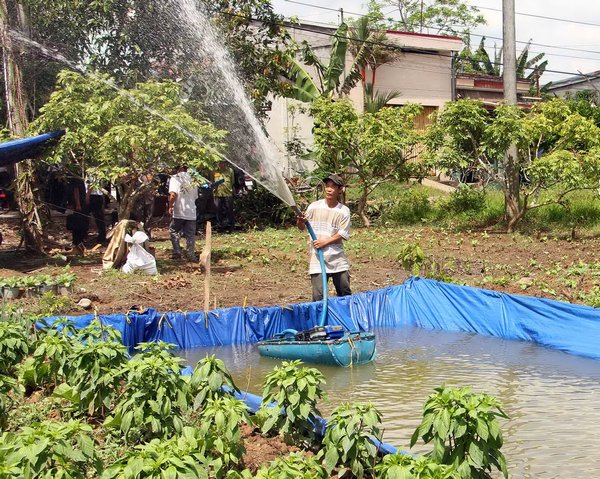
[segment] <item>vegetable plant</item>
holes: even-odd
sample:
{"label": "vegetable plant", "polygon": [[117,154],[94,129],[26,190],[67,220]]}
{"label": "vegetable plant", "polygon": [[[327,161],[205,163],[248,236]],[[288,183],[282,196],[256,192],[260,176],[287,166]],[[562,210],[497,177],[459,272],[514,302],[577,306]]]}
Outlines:
{"label": "vegetable plant", "polygon": [[[262,407],[266,419],[262,426],[263,433],[267,433],[275,428],[285,439],[295,443],[307,440],[311,442],[315,441],[314,427],[316,416],[320,414],[317,408],[317,401],[327,397],[322,387],[326,380],[318,369],[306,367],[301,367],[303,361],[295,360],[293,361],[284,361],[266,376],[263,391]],[[275,402],[276,406],[271,404]]]}
{"label": "vegetable plant", "polygon": [[5,433],[0,436],[0,476],[29,479],[38,478],[54,478],[85,479],[91,473],[100,473],[102,468],[96,452],[94,442],[90,436],[92,430],[91,426],[76,421],[60,422],[45,421],[22,428],[18,433]]}
{"label": "vegetable plant", "polygon": [[198,362],[190,379],[190,386],[194,399],[193,406],[194,410],[202,410],[208,400],[217,398],[230,393],[232,391],[239,392],[229,372],[226,368],[222,360],[218,359],[215,355],[207,356]]}
{"label": "vegetable plant", "polygon": [[379,479],[461,479],[461,477],[455,469],[450,465],[438,464],[430,458],[426,456],[415,457],[406,453],[398,452],[399,453],[385,455],[380,463],[375,466],[376,476]]}
{"label": "vegetable plant", "polygon": [[17,391],[21,392],[21,388],[18,382],[14,378],[0,374],[0,429],[5,430],[8,418],[8,413],[12,406],[15,400],[13,395],[13,391]]}
{"label": "vegetable plant", "polygon": [[36,348],[32,356],[27,358],[20,368],[20,375],[25,385],[31,389],[40,388],[49,385],[58,385],[68,374],[69,360],[72,356],[74,348],[74,342],[72,338],[65,333],[56,329],[49,329],[44,336],[40,339]]}
{"label": "vegetable plant", "polygon": [[[70,359],[70,373],[66,383],[62,384],[55,389],[54,395],[67,399],[81,412],[86,412],[89,416],[104,417],[110,409],[113,402],[121,387],[123,366],[128,362],[127,349],[121,342],[116,340],[120,337],[119,332],[107,326],[105,334],[93,323],[81,331],[80,338],[85,338],[85,342],[75,344]],[[110,338],[103,341],[102,334]]]}
{"label": "vegetable plant", "polygon": [[22,324],[10,321],[0,321],[0,373],[9,374],[13,369],[29,352],[29,347],[27,334]]}
{"label": "vegetable plant", "polygon": [[217,453],[218,458],[214,461],[213,466],[218,468],[225,467],[229,467],[233,464],[239,464],[245,451],[241,439],[241,423],[250,423],[246,403],[231,396],[219,397],[209,399],[202,413],[200,429],[205,436],[214,436],[213,451]]}
{"label": "vegetable plant", "polygon": [[381,416],[378,410],[370,404],[355,404],[343,403],[334,410],[328,423],[323,441],[323,448],[319,453],[319,458],[323,459],[328,473],[332,472],[334,468],[339,467],[338,477],[344,477],[348,476],[362,478],[367,473],[371,473],[377,457],[377,448],[371,438],[381,441],[382,437],[381,424]]}
{"label": "vegetable plant", "polygon": [[[156,438],[147,443],[127,450],[123,458],[119,460],[105,470],[102,479],[188,479],[196,478],[209,479],[209,469],[212,465],[211,438],[206,436],[198,429],[187,426],[181,430],[181,435],[164,440]],[[215,477],[223,477],[225,472],[213,467]]]}
{"label": "vegetable plant", "polygon": [[330,476],[326,470],[314,457],[307,456],[301,452],[296,453],[290,453],[289,455],[276,459],[270,463],[268,467],[263,467],[256,473],[256,479],[274,479],[287,478],[310,479],[328,479]]}
{"label": "vegetable plant", "polygon": [[127,441],[135,441],[166,437],[183,430],[183,417],[191,402],[191,396],[188,383],[180,374],[183,360],[172,355],[169,350],[174,346],[161,341],[157,343],[141,343],[135,348],[140,352],[124,365],[121,371],[125,378],[125,385],[122,393],[118,399],[112,415],[108,416],[105,422],[106,426],[118,429],[123,433]]}
{"label": "vegetable plant", "polygon": [[400,250],[398,256],[398,260],[406,271],[411,271],[414,276],[418,275],[425,261],[425,256],[423,251],[419,245],[407,243]]}
{"label": "vegetable plant", "polygon": [[411,440],[411,448],[420,438],[426,443],[433,442],[433,451],[428,455],[438,463],[453,465],[462,478],[485,479],[490,478],[492,467],[499,470],[508,478],[505,456],[500,451],[503,440],[498,418],[509,418],[501,409],[500,401],[488,394],[475,394],[470,387],[459,388],[440,387],[426,400],[422,421],[413,434]]}

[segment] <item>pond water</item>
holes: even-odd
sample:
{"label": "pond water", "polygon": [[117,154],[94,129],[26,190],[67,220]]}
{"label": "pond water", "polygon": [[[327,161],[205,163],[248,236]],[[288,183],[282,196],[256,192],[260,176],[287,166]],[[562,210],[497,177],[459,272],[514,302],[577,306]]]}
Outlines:
{"label": "pond water", "polygon": [[[340,402],[372,402],[382,413],[385,430],[384,441],[402,449],[407,449],[413,432],[420,421],[424,402],[433,389],[443,384],[450,386],[471,386],[477,392],[486,392],[499,398],[510,420],[500,420],[505,442],[502,450],[507,458],[510,476],[516,478],[551,478],[600,477],[600,436],[596,429],[600,422],[600,362],[544,348],[526,342],[508,341],[471,334],[409,328],[377,329],[377,362],[349,369],[317,366],[327,378],[326,390],[331,400],[320,407],[325,418]],[[259,356],[255,344],[231,347],[198,348],[183,353],[191,366],[207,354],[215,354],[225,362],[240,389],[260,395],[264,376],[277,365],[280,361]],[[431,448],[418,443],[412,451],[418,453]]]}

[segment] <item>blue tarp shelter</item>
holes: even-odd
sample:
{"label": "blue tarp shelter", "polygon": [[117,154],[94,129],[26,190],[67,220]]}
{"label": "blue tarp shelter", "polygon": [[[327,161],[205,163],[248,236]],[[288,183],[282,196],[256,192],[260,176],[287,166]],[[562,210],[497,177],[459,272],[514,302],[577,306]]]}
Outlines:
{"label": "blue tarp shelter", "polygon": [[[411,278],[401,285],[339,298],[330,298],[328,323],[342,325],[351,330],[367,331],[379,327],[415,326],[423,328],[470,332],[512,340],[522,340],[600,360],[600,309],[539,298],[507,294],[483,289],[455,285],[422,278]],[[171,312],[161,313],[153,309],[113,315],[100,315],[102,321],[120,330],[125,344],[132,349],[139,343],[145,341],[163,340],[184,349],[205,346],[251,343],[270,338],[276,333],[289,328],[303,331],[318,324],[322,302],[285,306],[233,308],[215,310],[210,312]],[[93,319],[93,315],[71,317],[82,328]]]}
{"label": "blue tarp shelter", "polygon": [[43,147],[47,146],[50,141],[57,139],[65,134],[65,130],[60,130],[47,133],[41,135],[0,143],[0,166],[6,166],[15,163],[24,159],[31,158],[40,153]]}

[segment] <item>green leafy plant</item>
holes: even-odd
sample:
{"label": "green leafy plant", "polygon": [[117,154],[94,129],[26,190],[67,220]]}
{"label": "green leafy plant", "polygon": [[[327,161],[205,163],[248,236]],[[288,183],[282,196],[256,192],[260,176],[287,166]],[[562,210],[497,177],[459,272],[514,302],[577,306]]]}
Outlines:
{"label": "green leafy plant", "polygon": [[8,421],[8,413],[15,401],[15,392],[22,393],[22,388],[15,378],[0,374],[0,429],[5,429]]}
{"label": "green leafy plant", "polygon": [[234,391],[239,392],[239,389],[235,385],[232,377],[222,361],[214,355],[207,356],[198,362],[190,379],[190,385],[191,391],[194,396],[193,410],[202,410],[206,404],[208,400],[221,397]]}
{"label": "green leafy plant", "polygon": [[115,406],[113,414],[107,417],[104,425],[121,430],[127,441],[149,440],[156,437],[163,438],[183,430],[183,417],[191,402],[191,396],[188,383],[180,374],[182,359],[172,355],[170,349],[174,346],[161,341],[157,343],[141,343],[135,348],[140,352],[124,365],[122,370],[125,380],[125,386]]}
{"label": "green leafy plant", "polygon": [[81,412],[86,412],[89,416],[104,417],[110,409],[113,402],[121,387],[123,366],[128,362],[126,347],[120,342],[120,333],[113,328],[101,326],[99,320],[95,320],[87,327],[82,329],[79,336],[85,341],[75,345],[69,360],[70,366],[70,373],[66,383],[62,384],[55,389],[54,395],[68,400]]}
{"label": "green leafy plant", "polygon": [[426,259],[423,251],[419,245],[407,243],[401,247],[400,251],[398,254],[398,260],[406,271],[411,271],[414,276],[418,275]]}
{"label": "green leafy plant", "polygon": [[411,437],[411,448],[420,438],[426,443],[433,442],[434,449],[429,456],[438,463],[451,464],[459,473],[461,478],[486,479],[491,477],[490,473],[493,467],[499,470],[508,478],[505,456],[500,452],[503,442],[502,434],[498,421],[498,417],[509,418],[502,410],[498,399],[486,394],[476,394],[469,387],[461,388],[439,387],[427,400],[424,407],[423,420]]}
{"label": "green leafy plant", "polygon": [[314,456],[308,456],[301,452],[296,452],[274,460],[266,467],[262,467],[256,474],[256,479],[276,479],[287,478],[310,479],[328,479],[330,476],[324,467],[316,460]]}
{"label": "green leafy plant", "polygon": [[37,346],[32,356],[27,358],[21,366],[19,372],[24,384],[30,389],[40,388],[49,385],[57,386],[61,382],[68,376],[69,360],[72,356],[74,348],[74,341],[72,337],[56,329],[49,329],[39,341]]}
{"label": "green leafy plant", "polygon": [[46,421],[25,427],[19,433],[5,433],[0,436],[0,475],[4,477],[25,478],[23,479],[44,478],[86,479],[91,472],[100,473],[102,468],[96,452],[94,442],[90,436],[92,431],[92,427],[79,421],[59,422]]}
{"label": "green leafy plant", "polygon": [[68,288],[72,287],[75,282],[77,279],[77,275],[73,273],[69,272],[66,272],[59,275],[54,278],[54,284]]}
{"label": "green leafy plant", "polygon": [[39,314],[42,316],[53,316],[72,309],[74,306],[72,299],[67,296],[58,296],[50,291],[49,291],[42,294],[39,300]]}
{"label": "green leafy plant", "polygon": [[[302,362],[298,360],[284,361],[266,376],[263,391],[262,407],[267,417],[262,427],[263,433],[267,433],[275,428],[285,439],[295,443],[305,440],[314,441],[315,437],[313,427],[316,416],[320,414],[317,408],[317,401],[326,397],[326,392],[322,389],[325,379],[321,372],[315,368],[301,367]],[[273,401],[277,405],[272,405]]]}
{"label": "green leafy plant", "polygon": [[458,213],[467,212],[480,212],[485,208],[486,200],[486,195],[485,190],[472,188],[465,184],[461,184],[455,191],[451,193],[446,203],[446,205],[450,210]]}
{"label": "green leafy plant", "polygon": [[323,441],[323,448],[319,453],[319,458],[323,459],[326,468],[329,474],[338,466],[338,477],[344,477],[348,476],[362,478],[367,473],[371,473],[377,457],[377,446],[373,443],[372,438],[382,441],[381,416],[377,409],[370,404],[354,404],[344,403],[334,409],[328,423]]}
{"label": "green leafy plant", "polygon": [[26,331],[23,328],[22,324],[6,321],[0,321],[0,373],[10,374],[16,365],[29,353],[29,342]]}
{"label": "green leafy plant", "polygon": [[458,472],[450,465],[444,465],[436,463],[430,458],[426,456],[415,457],[406,453],[398,452],[399,453],[385,455],[380,463],[375,466],[376,476],[379,479],[460,479]]}
{"label": "green leafy plant", "polygon": [[[214,457],[211,450],[212,444],[211,437],[207,437],[198,429],[187,426],[181,430],[181,435],[165,440],[156,438],[147,443],[127,450],[124,456],[105,470],[102,479],[207,479],[209,477],[224,477],[224,471],[212,465]],[[209,471],[213,472],[210,476]]]}
{"label": "green leafy plant", "polygon": [[383,216],[383,221],[398,224],[410,224],[421,223],[432,211],[432,206],[430,202],[428,193],[424,191],[413,189],[409,189],[398,194],[394,200],[393,204]]}
{"label": "green leafy plant", "polygon": [[224,467],[228,469],[233,465],[239,465],[245,450],[241,441],[241,423],[250,423],[246,403],[231,396],[226,396],[209,399],[202,413],[200,429],[205,437],[214,437],[212,451],[218,455],[211,466],[220,469]]}

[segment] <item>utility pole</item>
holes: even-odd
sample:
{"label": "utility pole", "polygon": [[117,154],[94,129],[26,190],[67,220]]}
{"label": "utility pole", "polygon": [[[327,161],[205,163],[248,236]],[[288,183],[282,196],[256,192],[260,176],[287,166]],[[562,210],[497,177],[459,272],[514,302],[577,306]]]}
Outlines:
{"label": "utility pole", "polygon": [[343,8],[340,8],[340,24],[344,23],[344,13]]}
{"label": "utility pole", "polygon": [[[503,74],[504,100],[509,105],[517,105],[516,55],[515,14],[515,0],[503,0]],[[517,147],[512,143],[505,155],[504,161],[505,213],[508,226],[508,233],[512,232],[515,225],[520,219],[522,215],[520,200],[520,176]]]}

